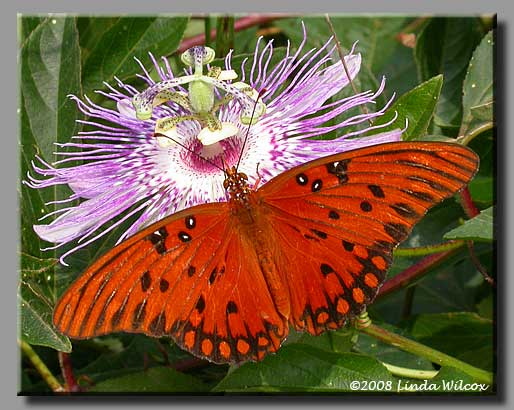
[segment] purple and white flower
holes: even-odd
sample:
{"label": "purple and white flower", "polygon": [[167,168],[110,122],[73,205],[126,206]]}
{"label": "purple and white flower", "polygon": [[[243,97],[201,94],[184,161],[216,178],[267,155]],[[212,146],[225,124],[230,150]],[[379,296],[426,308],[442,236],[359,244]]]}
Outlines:
{"label": "purple and white flower", "polygon": [[[256,180],[258,168],[262,184],[284,171],[313,159],[369,145],[400,140],[401,129],[359,138],[351,138],[384,126],[366,126],[369,121],[382,115],[389,105],[372,112],[351,116],[332,125],[326,124],[352,108],[374,103],[386,85],[383,79],[377,91],[367,91],[345,98],[335,98],[331,103],[326,102],[350,83],[339,58],[334,58],[334,45],[331,39],[319,49],[304,50],[306,35],[304,27],[304,40],[293,54],[287,46],[285,57],[272,68],[270,64],[274,49],[271,41],[261,46],[262,39],[258,40],[252,61],[245,60],[240,68],[241,80],[232,80],[231,52],[226,58],[223,72],[231,74],[214,84],[215,101],[231,96],[212,113],[219,130],[214,132],[188,111],[177,99],[192,97],[182,78],[194,74],[190,67],[183,76],[175,75],[165,57],[160,64],[150,55],[161,82],[156,83],[140,62],[147,88],[141,92],[117,79],[117,88],[107,85],[108,91],[97,92],[117,103],[117,109],[108,109],[94,103],[85,95],[84,100],[71,96],[88,119],[80,122],[94,127],[94,131],[83,131],[71,138],[79,141],[57,145],[67,150],[62,159],[51,165],[38,156],[33,166],[35,173],[46,178],[39,178],[29,175],[25,183],[34,188],[44,188],[66,183],[74,193],[60,202],[71,202],[81,198],[79,205],[68,206],[53,213],[56,217],[50,224],[34,225],[35,232],[43,239],[56,244],[55,248],[76,241],[73,247],[61,256],[61,263],[66,256],[96,240],[136,214],[136,221],[119,237],[120,241],[148,225],[184,208],[203,203],[228,200],[223,186],[224,174],[221,164],[232,166],[239,162],[239,170],[249,175],[250,185]],[[352,49],[345,59],[351,79],[355,78],[361,66],[361,56]],[[248,127],[248,102],[257,102],[257,92],[266,89],[259,102],[265,107]],[[162,136],[156,138],[155,133],[164,119],[181,118],[173,123],[170,140]],[[177,82],[169,89],[175,97],[155,102],[152,90],[161,90]],[[141,117],[137,101],[146,96],[154,106]],[[241,89],[241,81],[253,92],[230,96],[235,88]],[[334,131],[340,136],[330,140],[311,139]],[[360,123],[360,128],[351,132],[345,130]],[[245,64],[252,64],[246,79]],[[67,165],[81,160],[82,165]],[[106,222],[115,221],[106,228]]]}

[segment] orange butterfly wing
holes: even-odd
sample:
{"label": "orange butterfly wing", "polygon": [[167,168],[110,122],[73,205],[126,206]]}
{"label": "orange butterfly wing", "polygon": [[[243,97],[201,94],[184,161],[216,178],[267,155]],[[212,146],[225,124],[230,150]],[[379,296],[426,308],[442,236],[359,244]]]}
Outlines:
{"label": "orange butterfly wing", "polygon": [[348,317],[358,314],[374,298],[390,264],[392,249],[407,236],[413,226],[430,207],[461,189],[474,176],[479,160],[472,151],[457,145],[434,143],[395,143],[376,146],[320,159],[283,173],[254,193],[256,200],[246,205],[256,218],[250,231],[259,232],[264,241],[254,242],[240,220],[231,211],[231,204],[223,203],[201,205],[178,213],[150,226],[113,249],[92,265],[65,293],[54,311],[54,323],[61,332],[76,338],[85,338],[117,331],[142,332],[152,336],[169,335],[182,347],[196,355],[220,363],[262,359],[266,353],[276,351],[288,333],[288,320],[297,330],[305,329],[314,334],[341,326]]}
{"label": "orange butterfly wing", "polygon": [[409,235],[412,228],[432,206],[462,189],[473,177],[478,167],[478,156],[470,150],[458,144],[405,142],[379,145],[323,158],[293,169],[276,177],[258,191],[269,209],[269,221],[276,236],[271,240],[276,243],[276,255],[283,279],[290,286],[291,312],[290,322],[298,330],[306,329],[312,334],[318,334],[327,329],[339,328],[349,317],[359,314],[375,297],[392,261],[392,250]]}
{"label": "orange butterfly wing", "polygon": [[144,333],[151,336],[171,336],[177,344],[198,356],[220,363],[262,359],[267,352],[276,351],[288,332],[287,321],[278,314],[263,277],[253,272],[259,272],[259,263],[251,244],[245,242],[245,237],[238,234],[237,223],[230,214],[227,202],[197,206],[175,214],[151,226],[122,243],[95,262],[66,292],[58,303],[54,312],[54,324],[61,332],[74,338],[86,338],[119,331]]}

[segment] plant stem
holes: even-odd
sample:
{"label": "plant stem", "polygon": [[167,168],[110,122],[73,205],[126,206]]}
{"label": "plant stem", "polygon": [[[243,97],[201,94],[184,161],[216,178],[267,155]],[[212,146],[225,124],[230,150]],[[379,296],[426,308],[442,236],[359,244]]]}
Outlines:
{"label": "plant stem", "polygon": [[44,381],[46,382],[53,392],[60,393],[65,392],[65,390],[61,384],[57,380],[37,354],[32,348],[29,344],[24,341],[18,340],[18,343],[23,353],[28,358],[39,373]]}
{"label": "plant stem", "polygon": [[465,187],[458,195],[459,201],[464,210],[466,214],[470,219],[478,215],[480,212],[473,202],[470,192],[468,187]]}
{"label": "plant stem", "polygon": [[234,48],[234,22],[235,20],[233,16],[222,16],[217,18],[216,43],[216,56],[220,57],[224,57],[228,54],[229,50]]}
{"label": "plant stem", "polygon": [[453,240],[441,244],[425,246],[421,247],[405,248],[398,248],[393,251],[393,255],[396,257],[403,257],[424,256],[447,251],[449,250],[461,248],[465,245],[465,242],[461,240]]}
{"label": "plant stem", "polygon": [[463,136],[458,139],[458,142],[466,146],[467,145],[477,136],[482,133],[491,129],[494,127],[494,122],[487,122],[472,130],[473,131]]}
{"label": "plant stem", "polygon": [[[473,201],[469,190],[467,186],[459,195],[459,199],[462,207],[467,215],[470,219],[475,217],[480,214],[480,212]],[[491,286],[495,286],[495,282],[493,278],[489,275],[486,269],[482,265],[478,259],[474,251],[474,245],[473,241],[467,241],[467,244],[471,260],[477,269],[482,274],[484,278]]]}
{"label": "plant stem", "polygon": [[422,26],[425,22],[427,20],[431,17],[427,16],[423,16],[425,17],[421,17],[417,18],[406,26],[403,29],[396,37],[398,40],[398,36],[402,34],[412,33]]}
{"label": "plant stem", "polygon": [[407,288],[405,293],[403,306],[401,316],[402,319],[406,319],[411,315],[414,298],[414,295],[416,287],[415,285],[414,285]]}
{"label": "plant stem", "polygon": [[204,32],[205,42],[204,40],[205,46],[211,47],[211,19],[209,15],[207,15],[204,19]]}
{"label": "plant stem", "polygon": [[441,366],[446,366],[453,367],[460,370],[474,378],[477,382],[486,383],[492,386],[493,382],[493,374],[484,370],[475,367],[455,358],[424,345],[384,329],[373,324],[362,325],[358,319],[356,325],[357,329],[361,332],[371,336],[383,342],[401,349],[405,351],[427,359]]}
{"label": "plant stem", "polygon": [[65,381],[68,392],[77,392],[82,391],[75,378],[71,361],[70,354],[62,352],[58,352],[58,356],[62,374]]}
{"label": "plant stem", "polygon": [[[283,18],[290,17],[290,15],[282,14],[254,14],[239,19],[235,21],[234,26],[234,31],[237,32],[247,28],[262,24],[267,23],[274,20]],[[192,37],[183,40],[178,50],[177,51],[179,54],[188,49],[194,46],[199,45],[204,45],[206,37],[205,33]],[[216,34],[216,29],[212,29],[210,33],[211,33],[211,38],[215,38]]]}
{"label": "plant stem", "polygon": [[458,247],[444,252],[427,256],[416,263],[390,279],[386,281],[379,291],[378,296],[383,296],[393,292],[399,289],[407,286],[427,273],[432,269],[452,256],[460,249]]}
{"label": "plant stem", "polygon": [[[335,42],[336,48],[337,51],[346,75],[351,86],[354,94],[358,94],[358,90],[353,82],[346,64],[343,52],[341,46],[334,28],[328,14],[325,14],[325,19],[328,25]],[[367,107],[364,105],[360,105],[361,110],[365,116],[369,114]],[[371,120],[372,119],[368,119],[369,124],[372,126],[373,124]]]}
{"label": "plant stem", "polygon": [[474,250],[474,242],[472,241],[467,241],[468,248],[471,260],[477,269],[482,275],[486,281],[487,282],[492,286],[495,287],[495,282],[493,278],[488,274],[487,270],[481,263],[476,255],[475,251]]}

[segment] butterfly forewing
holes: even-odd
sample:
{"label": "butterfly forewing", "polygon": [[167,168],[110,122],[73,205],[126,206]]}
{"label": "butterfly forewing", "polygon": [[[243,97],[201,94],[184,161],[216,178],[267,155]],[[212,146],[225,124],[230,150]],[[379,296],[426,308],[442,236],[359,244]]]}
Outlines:
{"label": "butterfly forewing", "polygon": [[54,323],[63,333],[80,338],[94,336],[114,331],[137,331],[147,317],[166,304],[170,295],[181,296],[169,304],[167,323],[165,327],[168,331],[174,320],[184,314],[193,296],[195,282],[188,274],[191,260],[195,259],[200,266],[213,256],[201,251],[202,247],[214,247],[218,245],[212,233],[225,230],[228,220],[228,214],[224,209],[226,203],[217,206],[207,205],[197,214],[184,211],[167,218],[149,227],[116,247],[98,260],[69,288],[56,307],[54,314]]}
{"label": "butterfly forewing", "polygon": [[305,329],[314,334],[339,326],[348,318],[361,312],[375,298],[392,258],[392,250],[407,237],[415,223],[419,221],[429,208],[463,188],[472,178],[478,168],[478,157],[471,150],[455,144],[435,143],[396,143],[376,146],[324,158],[296,168],[277,177],[259,191],[270,210],[268,214],[276,236],[273,240],[282,246],[277,251],[282,273],[290,285],[292,312],[291,323],[298,329]]}
{"label": "butterfly forewing", "polygon": [[287,334],[287,320],[278,314],[259,267],[256,254],[238,233],[234,218],[229,212],[227,203],[194,207],[156,223],[112,250],[91,266],[63,295],[54,312],[54,325],[63,333],[75,338],[87,338],[117,331],[146,333],[151,336],[171,336],[180,346],[198,356],[220,363],[262,359],[266,353],[277,350]]}

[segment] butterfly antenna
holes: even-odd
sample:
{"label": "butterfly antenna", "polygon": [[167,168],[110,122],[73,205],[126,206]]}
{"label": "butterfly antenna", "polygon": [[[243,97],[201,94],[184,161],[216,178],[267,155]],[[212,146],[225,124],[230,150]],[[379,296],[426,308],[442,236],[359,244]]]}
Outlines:
{"label": "butterfly antenna", "polygon": [[221,158],[222,165],[222,169],[223,167],[225,177],[227,177],[228,163],[226,162],[224,157],[222,153],[220,160]]}
{"label": "butterfly antenna", "polygon": [[247,128],[245,137],[241,149],[236,167],[236,172],[239,168],[239,167],[243,154],[248,138],[250,129],[252,123],[256,108],[260,98],[267,92],[267,91],[266,87],[260,90],[254,105],[253,108],[249,124]]}
{"label": "butterfly antenna", "polygon": [[212,161],[202,156],[188,147],[173,138],[163,134],[159,133],[155,133],[153,137],[161,136],[169,139],[183,148],[189,152],[195,155],[201,159],[212,165],[225,173],[225,169],[220,167]]}

